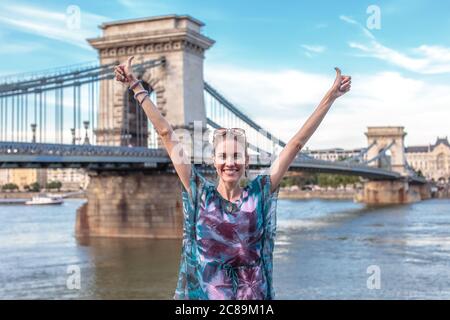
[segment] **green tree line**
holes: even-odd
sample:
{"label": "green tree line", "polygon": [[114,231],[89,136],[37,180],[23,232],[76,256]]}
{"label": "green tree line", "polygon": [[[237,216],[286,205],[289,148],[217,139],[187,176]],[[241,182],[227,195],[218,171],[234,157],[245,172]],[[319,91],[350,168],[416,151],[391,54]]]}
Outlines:
{"label": "green tree line", "polygon": [[[45,188],[48,190],[56,190],[60,191],[62,184],[60,181],[51,181],[47,183],[46,182]],[[38,182],[35,182],[29,185],[25,185],[23,188],[24,190],[32,192],[37,192],[41,191],[42,187]],[[15,191],[19,190],[19,186],[17,184],[13,183],[7,183],[1,186],[1,191]]]}
{"label": "green tree line", "polygon": [[295,176],[289,176],[284,178],[281,183],[281,187],[286,187],[297,186],[301,188],[306,185],[317,185],[324,188],[329,187],[336,188],[340,186],[354,185],[360,182],[360,178],[358,176],[342,175],[338,174],[316,173],[302,173],[301,175]]}

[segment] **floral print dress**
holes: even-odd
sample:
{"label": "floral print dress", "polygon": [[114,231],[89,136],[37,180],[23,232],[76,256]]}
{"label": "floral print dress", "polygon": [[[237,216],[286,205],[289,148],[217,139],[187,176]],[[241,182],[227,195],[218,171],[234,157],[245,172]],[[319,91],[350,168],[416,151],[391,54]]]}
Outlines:
{"label": "floral print dress", "polygon": [[276,205],[278,189],[271,194],[270,176],[266,175],[259,175],[248,183],[237,202],[231,202],[223,198],[216,189],[216,185],[201,175],[193,164],[191,172],[190,183],[191,194],[182,188],[184,221],[182,249],[179,276],[174,299],[255,300],[274,299],[275,294],[272,286],[273,252],[276,229]]}

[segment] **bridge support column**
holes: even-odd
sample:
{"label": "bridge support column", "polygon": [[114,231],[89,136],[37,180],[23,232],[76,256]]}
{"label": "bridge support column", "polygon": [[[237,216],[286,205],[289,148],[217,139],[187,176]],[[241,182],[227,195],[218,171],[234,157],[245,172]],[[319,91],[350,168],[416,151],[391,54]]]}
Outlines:
{"label": "bridge support column", "polygon": [[416,202],[422,199],[420,190],[418,188],[410,186],[407,181],[398,181],[385,180],[381,181],[368,181],[364,183],[363,193],[357,196],[356,200],[368,204],[404,204]]}
{"label": "bridge support column", "polygon": [[431,193],[431,189],[429,184],[424,184],[422,185],[413,185],[412,187],[416,188],[420,194],[421,195],[421,199],[424,200],[430,199],[432,198]]}
{"label": "bridge support column", "polygon": [[[206,128],[206,113],[204,101],[204,89],[203,64],[205,51],[213,45],[214,41],[202,34],[203,23],[189,16],[167,15],[140,19],[126,20],[104,23],[100,26],[104,33],[100,37],[87,40],[98,51],[101,65],[125,61],[131,55],[135,55],[134,64],[165,58],[165,65],[157,68],[135,70],[136,76],[144,81],[144,85],[154,91],[156,105],[163,115],[173,127],[186,129],[195,121],[201,121]],[[96,130],[97,144],[118,145],[128,145],[122,136],[131,136],[132,145],[147,146],[147,119],[132,107],[126,104],[135,105],[135,100],[126,94],[126,87],[112,80],[102,82],[100,89],[100,96],[98,126]]]}
{"label": "bridge support column", "polygon": [[183,230],[182,213],[181,184],[177,176],[173,173],[116,171],[90,173],[90,183],[87,190],[88,201],[77,210],[76,236],[127,237],[152,238],[181,238]]}

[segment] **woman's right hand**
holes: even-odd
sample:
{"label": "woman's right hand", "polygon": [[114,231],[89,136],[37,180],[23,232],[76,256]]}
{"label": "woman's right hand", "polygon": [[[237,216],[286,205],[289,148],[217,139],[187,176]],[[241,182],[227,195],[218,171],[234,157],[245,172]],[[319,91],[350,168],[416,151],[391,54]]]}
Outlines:
{"label": "woman's right hand", "polygon": [[332,87],[329,91],[330,95],[335,99],[336,99],[342,96],[348,92],[351,88],[351,77],[349,76],[345,76],[341,75],[341,70],[337,67],[335,68],[336,72],[336,78],[334,83]]}
{"label": "woman's right hand", "polygon": [[132,68],[132,61],[134,58],[134,56],[130,56],[127,60],[127,62],[114,67],[115,79],[120,82],[128,84],[132,83],[136,81],[136,78],[133,73]]}

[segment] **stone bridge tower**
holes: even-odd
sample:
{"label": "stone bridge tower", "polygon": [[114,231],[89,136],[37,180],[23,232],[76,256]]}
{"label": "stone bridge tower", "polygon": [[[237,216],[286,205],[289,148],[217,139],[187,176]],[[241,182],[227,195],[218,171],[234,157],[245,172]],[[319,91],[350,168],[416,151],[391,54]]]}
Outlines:
{"label": "stone bridge tower", "polygon": [[[394,140],[394,143],[389,150],[391,154],[391,170],[399,173],[403,175],[407,175],[405,167],[405,156],[404,137],[406,136],[406,132],[404,132],[404,127],[369,127],[367,132],[365,134],[367,137],[369,147],[373,142],[377,142],[369,151],[366,158],[369,160],[377,156],[382,149],[390,145]],[[380,167],[380,160],[371,163],[368,165],[373,166]]]}
{"label": "stone bridge tower", "polygon": [[[416,202],[430,197],[430,193],[427,185],[414,184],[409,182],[408,174],[405,165],[405,157],[404,138],[406,134],[403,127],[389,127],[369,127],[366,133],[369,147],[374,143],[367,155],[367,160],[373,159],[386,147],[392,144],[390,148],[390,170],[400,173],[402,177],[400,179],[386,180],[368,180],[364,182],[364,187],[361,193],[356,196],[357,200],[369,205],[390,204],[400,204]],[[370,166],[380,167],[380,159],[369,164]]]}
{"label": "stone bridge tower", "polygon": [[[162,113],[174,128],[186,128],[195,120],[206,123],[206,119],[203,94],[204,88],[203,68],[204,52],[213,45],[214,41],[201,34],[203,23],[189,16],[168,15],[148,18],[119,21],[104,23],[99,27],[104,31],[101,37],[88,40],[91,45],[99,51],[100,64],[123,62],[131,55],[135,55],[134,64],[164,57],[166,62],[163,66],[148,69],[143,71],[138,75],[156,95],[156,104]],[[128,144],[124,138],[124,131],[131,137],[131,145],[136,146],[146,146],[148,130],[146,118],[141,109],[136,107],[134,101],[127,108],[127,100],[134,100],[128,93],[127,87],[113,80],[101,81],[98,126],[96,131],[97,143],[120,146]]]}

